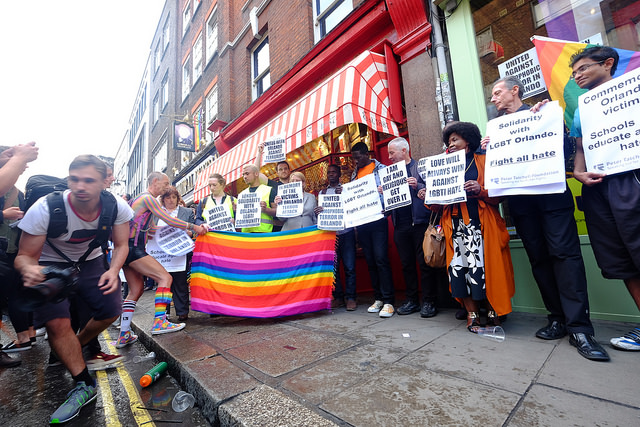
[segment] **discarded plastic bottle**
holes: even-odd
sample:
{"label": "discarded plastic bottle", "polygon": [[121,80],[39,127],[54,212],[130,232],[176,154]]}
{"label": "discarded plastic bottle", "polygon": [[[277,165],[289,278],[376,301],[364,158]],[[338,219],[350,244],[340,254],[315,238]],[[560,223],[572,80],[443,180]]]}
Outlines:
{"label": "discarded plastic bottle", "polygon": [[193,407],[195,403],[195,399],[193,395],[183,391],[179,391],[174,397],[172,404],[172,409],[176,412],[182,412],[188,409]]}
{"label": "discarded plastic bottle", "polygon": [[140,363],[146,360],[151,360],[155,358],[155,354],[153,351],[144,356],[142,356],[138,355],[133,358],[133,362],[136,363]]}
{"label": "discarded plastic bottle", "polygon": [[148,386],[157,380],[160,376],[166,372],[168,368],[168,364],[165,362],[161,362],[155,366],[144,374],[140,380],[140,384],[143,388]]}

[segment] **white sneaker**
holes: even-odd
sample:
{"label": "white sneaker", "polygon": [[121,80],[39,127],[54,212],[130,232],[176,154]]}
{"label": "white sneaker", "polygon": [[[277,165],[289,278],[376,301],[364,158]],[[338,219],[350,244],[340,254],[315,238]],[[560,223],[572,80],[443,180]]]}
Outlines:
{"label": "white sneaker", "polygon": [[384,305],[380,311],[378,315],[382,318],[389,318],[393,316],[395,311],[393,305],[389,304],[384,304]]}
{"label": "white sneaker", "polygon": [[47,328],[44,327],[36,329],[36,337],[44,336],[46,333],[46,329]]}
{"label": "white sneaker", "polygon": [[382,308],[384,304],[383,301],[378,300],[374,300],[376,301],[369,307],[367,311],[370,313],[379,313]]}

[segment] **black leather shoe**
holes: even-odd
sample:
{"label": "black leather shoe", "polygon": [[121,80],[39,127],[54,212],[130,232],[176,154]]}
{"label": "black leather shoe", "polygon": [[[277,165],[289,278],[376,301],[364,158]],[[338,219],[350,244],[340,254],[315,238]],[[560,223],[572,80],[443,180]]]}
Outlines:
{"label": "black leather shoe", "polygon": [[12,358],[4,352],[0,351],[0,368],[8,368],[17,366],[21,364],[21,360]]}
{"label": "black leather shoe", "polygon": [[420,308],[417,303],[416,303],[412,301],[406,301],[405,303],[396,310],[397,314],[402,315],[407,315],[420,311]]}
{"label": "black leather shoe", "polygon": [[595,339],[592,335],[588,335],[584,333],[572,333],[569,340],[570,344],[576,347],[579,354],[590,360],[601,361],[609,361],[610,357],[606,351]]}
{"label": "black leather shoe", "polygon": [[424,301],[420,310],[420,316],[423,318],[428,318],[433,317],[437,315],[438,311],[435,305],[431,302],[425,301],[425,303]]}
{"label": "black leather shoe", "polygon": [[552,321],[546,326],[538,330],[535,335],[539,338],[547,340],[554,340],[559,339],[563,337],[567,334],[566,328],[564,324],[558,321]]}

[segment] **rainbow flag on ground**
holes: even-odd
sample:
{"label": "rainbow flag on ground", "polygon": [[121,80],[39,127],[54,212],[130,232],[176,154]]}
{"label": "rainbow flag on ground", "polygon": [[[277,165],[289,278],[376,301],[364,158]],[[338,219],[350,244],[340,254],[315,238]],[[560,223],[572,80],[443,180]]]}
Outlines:
{"label": "rainbow flag on ground", "polygon": [[315,226],[297,230],[275,233],[249,233],[213,232],[197,238],[192,262],[191,279],[191,306],[193,310],[214,314],[233,316],[266,318],[293,315],[322,310],[330,308],[333,283],[333,265],[335,249],[335,232],[319,230]]}
{"label": "rainbow flag on ground", "polygon": [[[577,98],[588,90],[580,89],[571,76],[572,70],[569,66],[571,56],[589,45],[585,43],[574,42],[538,36],[533,36],[531,40],[535,46],[542,72],[551,100],[558,100],[565,113],[565,123],[571,128],[574,113],[577,106]],[[626,50],[615,48],[619,55],[619,62],[614,77],[618,77],[626,72],[640,67],[640,52]]]}

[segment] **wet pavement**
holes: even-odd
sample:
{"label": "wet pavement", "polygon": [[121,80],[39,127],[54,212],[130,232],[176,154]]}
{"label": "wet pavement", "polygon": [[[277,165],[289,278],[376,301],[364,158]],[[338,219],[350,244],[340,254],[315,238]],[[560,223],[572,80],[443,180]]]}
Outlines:
{"label": "wet pavement", "polygon": [[[98,398],[83,409],[77,417],[64,425],[71,426],[143,426],[166,425],[168,421],[174,421],[183,426],[202,427],[209,425],[197,408],[178,413],[174,412],[171,405],[173,397],[181,388],[175,379],[165,374],[147,388],[142,388],[139,384],[140,377],[157,363],[157,359],[147,359],[135,364],[133,360],[135,356],[145,356],[149,353],[139,342],[117,351],[113,346],[113,342],[119,330],[111,326],[100,339],[103,352],[123,354],[126,358],[123,362],[116,364],[113,368],[93,373],[99,385]],[[74,387],[74,381],[63,366],[48,367],[49,346],[44,337],[38,337],[36,346],[29,350],[10,354],[22,359],[22,363],[19,367],[0,370],[0,426],[41,426],[48,425],[49,417],[65,399],[66,393]],[[8,344],[9,339],[3,331],[1,343]],[[10,323],[5,323],[6,330],[12,330]]]}
{"label": "wet pavement", "polygon": [[205,417],[213,424],[224,426],[389,426],[398,425],[447,426],[476,425],[491,426],[640,425],[640,353],[617,351],[607,344],[610,337],[623,335],[635,325],[594,320],[597,338],[609,351],[611,362],[590,362],[579,355],[566,338],[554,341],[539,340],[533,335],[547,321],[544,316],[512,312],[504,326],[506,341],[497,342],[468,333],[464,322],[454,319],[454,310],[444,310],[432,319],[421,319],[418,313],[386,319],[366,312],[369,300],[362,299],[355,313],[340,309],[278,319],[255,319],[216,317],[192,311],[184,331],[153,337],[149,334],[153,315],[153,294],[147,291],[139,303],[133,322],[144,344],[169,363],[171,372],[183,387],[194,395]]}

